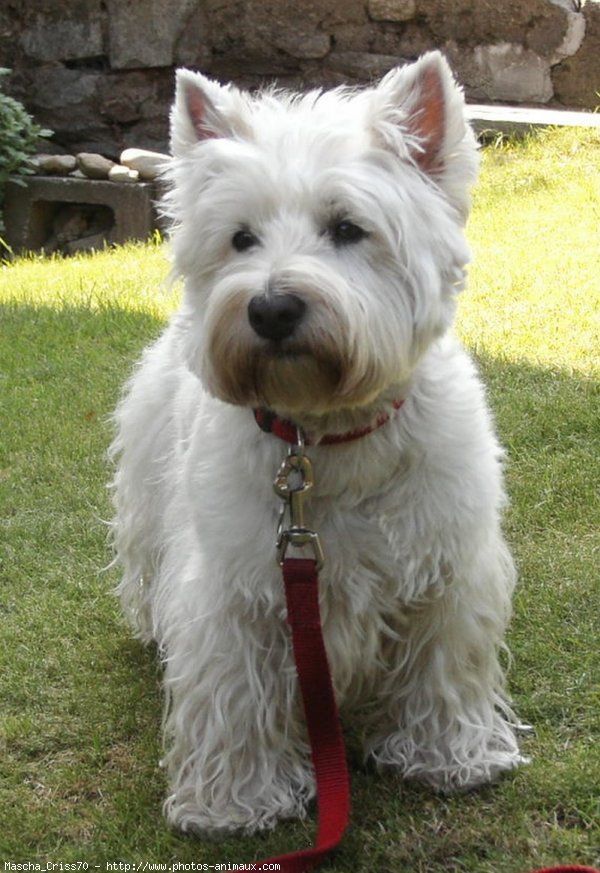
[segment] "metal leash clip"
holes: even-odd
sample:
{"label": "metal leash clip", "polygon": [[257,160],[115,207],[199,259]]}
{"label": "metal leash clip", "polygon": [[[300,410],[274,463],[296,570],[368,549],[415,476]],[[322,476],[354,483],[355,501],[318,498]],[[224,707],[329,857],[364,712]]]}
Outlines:
{"label": "metal leash clip", "polygon": [[304,452],[304,440],[302,432],[298,427],[296,444],[291,446],[288,454],[283,461],[273,483],[275,492],[284,502],[282,506],[277,531],[277,561],[282,566],[289,546],[301,547],[307,545],[312,548],[317,570],[321,569],[324,563],[324,555],[318,534],[304,526],[304,501],[314,484],[313,465]]}

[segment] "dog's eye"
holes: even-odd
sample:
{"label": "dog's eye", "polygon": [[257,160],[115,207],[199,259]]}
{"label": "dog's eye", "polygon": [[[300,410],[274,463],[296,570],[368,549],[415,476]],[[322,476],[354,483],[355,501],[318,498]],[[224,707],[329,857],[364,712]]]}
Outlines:
{"label": "dog's eye", "polygon": [[330,227],[329,233],[335,245],[348,245],[358,243],[367,236],[367,232],[359,226],[348,220],[343,220],[337,222]]}
{"label": "dog's eye", "polygon": [[239,252],[245,251],[257,244],[258,240],[251,232],[243,228],[235,233],[232,238],[232,244],[235,250]]}

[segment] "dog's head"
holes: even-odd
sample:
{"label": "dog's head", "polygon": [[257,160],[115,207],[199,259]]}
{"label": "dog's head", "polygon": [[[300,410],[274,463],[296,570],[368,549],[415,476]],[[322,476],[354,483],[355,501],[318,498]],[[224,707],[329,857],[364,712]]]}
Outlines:
{"label": "dog's head", "polygon": [[187,280],[181,326],[187,362],[213,394],[230,403],[271,408],[289,414],[326,412],[371,404],[381,393],[405,382],[427,346],[450,326],[468,255],[462,232],[478,162],[475,140],[464,120],[464,100],[443,57],[434,51],[413,65],[391,71],[376,87],[292,95],[269,91],[252,96],[184,70],[178,72],[176,100],[171,114],[172,161],[166,207],[172,219],[175,268]]}

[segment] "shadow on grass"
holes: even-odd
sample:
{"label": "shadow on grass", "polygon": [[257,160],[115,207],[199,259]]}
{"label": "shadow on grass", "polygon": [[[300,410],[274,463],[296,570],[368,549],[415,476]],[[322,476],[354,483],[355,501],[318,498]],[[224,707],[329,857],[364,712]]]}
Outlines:
{"label": "shadow on grass", "polygon": [[[312,837],[312,823],[284,823],[273,834],[215,842],[171,833],[159,815],[166,782],[160,768],[160,672],[154,652],[131,640],[110,591],[117,581],[116,571],[98,572],[110,559],[104,528],[96,521],[111,514],[105,487],[110,474],[104,457],[111,433],[106,420],[141,349],[160,331],[161,322],[145,314],[106,305],[95,310],[65,307],[61,310],[9,306],[1,313],[4,431],[0,458],[8,560],[2,603],[6,633],[2,686],[6,757],[3,806],[11,819],[0,837],[5,857],[18,861],[61,856],[59,860],[236,863],[307,845]],[[354,809],[351,829],[329,871],[477,870],[518,871],[555,858],[593,863],[591,819],[594,787],[600,779],[600,764],[589,743],[597,710],[588,676],[598,675],[598,628],[589,602],[597,582],[600,474],[600,383],[571,374],[485,358],[479,361],[503,443],[508,449],[507,476],[511,503],[506,527],[522,572],[511,639],[515,660],[510,679],[520,716],[543,728],[528,744],[538,763],[475,795],[445,799],[362,767],[354,747],[351,753]],[[554,814],[558,803],[576,812],[560,821]]]}

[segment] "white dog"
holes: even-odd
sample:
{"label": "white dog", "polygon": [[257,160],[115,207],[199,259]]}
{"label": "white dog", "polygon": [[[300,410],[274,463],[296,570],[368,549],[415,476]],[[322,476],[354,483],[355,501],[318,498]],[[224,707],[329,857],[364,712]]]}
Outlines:
{"label": "white dog", "polygon": [[119,589],[125,610],[143,640],[157,640],[164,661],[166,761],[171,783],[166,815],[179,828],[212,831],[271,828],[279,817],[302,816],[315,789],[285,611],[283,586],[273,546],[279,506],[271,484],[287,448],[278,435],[261,432],[254,418],[292,421],[306,433],[317,480],[307,511],[327,554],[320,580],[323,629],[338,704],[362,729],[366,755],[440,791],[475,788],[521,762],[498,656],[510,611],[515,572],[498,524],[504,499],[498,446],[478,374],[450,329],[469,254],[462,234],[478,163],[475,140],[464,120],[464,99],[441,55],[432,52],[413,65],[392,71],[374,88],[290,95],[269,91],[253,96],[180,70],[172,119],[172,153],[166,209],[173,221],[174,270],[186,279],[182,306],[158,341],[147,350],[117,411],[114,544],[125,574]]}

